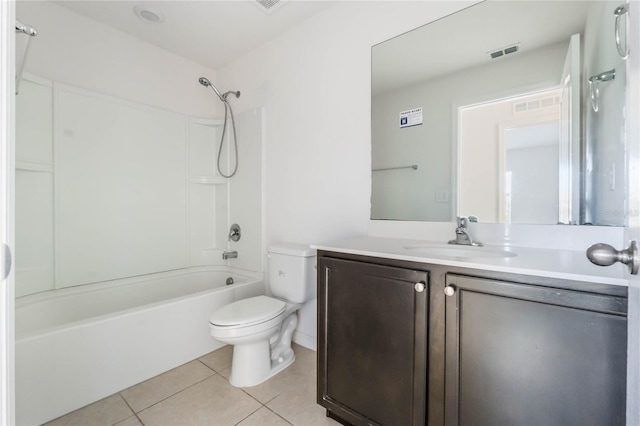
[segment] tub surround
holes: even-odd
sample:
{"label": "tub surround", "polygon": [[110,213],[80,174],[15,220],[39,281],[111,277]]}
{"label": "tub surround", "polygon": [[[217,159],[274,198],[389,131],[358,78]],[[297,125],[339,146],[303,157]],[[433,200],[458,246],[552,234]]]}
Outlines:
{"label": "tub surround", "polygon": [[[316,249],[357,255],[434,264],[482,270],[585,282],[588,283],[627,286],[627,268],[620,263],[606,268],[591,264],[586,257],[584,250],[557,249],[485,244],[484,249],[496,251],[503,250],[517,255],[512,257],[457,257],[445,255],[420,254],[418,250],[405,247],[414,247],[422,244],[426,245],[447,243],[448,239],[435,241],[400,238],[374,237],[357,237],[311,246]],[[466,246],[451,246],[464,248]]]}

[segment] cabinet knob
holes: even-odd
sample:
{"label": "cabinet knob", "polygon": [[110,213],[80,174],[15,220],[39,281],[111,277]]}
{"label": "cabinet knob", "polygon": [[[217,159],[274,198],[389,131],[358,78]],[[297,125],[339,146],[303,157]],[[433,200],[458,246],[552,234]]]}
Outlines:
{"label": "cabinet knob", "polygon": [[425,284],[421,282],[417,282],[419,283],[415,283],[414,287],[416,292],[422,293],[425,289]]}
{"label": "cabinet knob", "polygon": [[453,286],[446,286],[444,289],[444,291],[445,295],[450,297],[455,295],[456,291],[455,287]]}

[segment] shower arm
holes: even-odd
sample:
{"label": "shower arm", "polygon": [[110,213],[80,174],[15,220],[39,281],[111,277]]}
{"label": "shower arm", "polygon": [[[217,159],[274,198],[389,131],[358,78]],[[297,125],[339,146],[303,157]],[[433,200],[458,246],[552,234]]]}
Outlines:
{"label": "shower arm", "polygon": [[235,95],[236,98],[239,98],[240,96],[240,91],[230,91],[232,90],[225,92],[222,96],[224,99],[226,101],[229,94],[231,94]]}

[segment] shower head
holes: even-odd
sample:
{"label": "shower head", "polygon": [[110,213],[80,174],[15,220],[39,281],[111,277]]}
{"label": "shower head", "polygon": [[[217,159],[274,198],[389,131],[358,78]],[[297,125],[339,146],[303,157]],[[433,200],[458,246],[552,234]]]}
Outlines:
{"label": "shower head", "polygon": [[218,89],[206,78],[204,77],[200,77],[198,81],[202,85],[206,87],[211,87],[216,94],[220,99],[222,102],[226,102],[226,97],[222,95]]}
{"label": "shower head", "polygon": [[228,91],[223,94],[221,94],[219,90],[206,78],[204,77],[200,77],[198,81],[202,85],[206,87],[211,87],[222,102],[226,103],[227,102],[227,98],[229,94],[234,94],[236,98],[240,98],[240,91]]}

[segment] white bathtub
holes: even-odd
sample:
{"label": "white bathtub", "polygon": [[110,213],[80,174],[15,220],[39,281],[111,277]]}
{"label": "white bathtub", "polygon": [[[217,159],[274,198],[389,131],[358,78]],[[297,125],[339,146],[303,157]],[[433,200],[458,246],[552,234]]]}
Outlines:
{"label": "white bathtub", "polygon": [[[19,426],[41,424],[203,355],[223,345],[209,336],[208,318],[216,308],[233,301],[265,293],[262,279],[220,268],[199,267],[64,289],[24,297],[16,300],[16,419]],[[233,277],[235,283],[229,286],[225,285],[226,277]]]}

